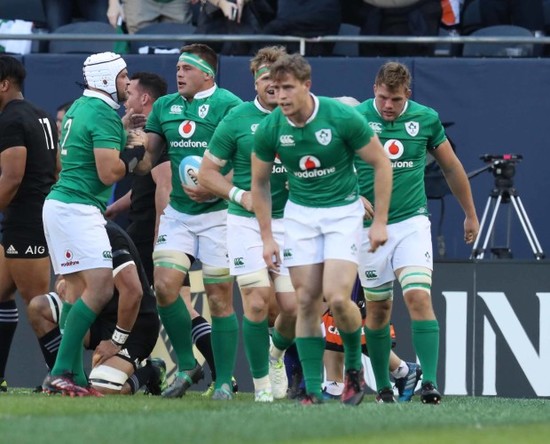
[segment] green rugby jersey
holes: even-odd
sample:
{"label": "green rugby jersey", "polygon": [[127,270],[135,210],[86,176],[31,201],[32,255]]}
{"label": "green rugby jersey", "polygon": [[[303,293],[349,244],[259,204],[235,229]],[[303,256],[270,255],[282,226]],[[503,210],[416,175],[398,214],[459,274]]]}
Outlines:
{"label": "green rugby jersey", "polygon": [[62,167],[57,183],[53,187],[47,198],[67,203],[78,203],[96,206],[105,212],[107,202],[112,193],[112,185],[106,185],[99,179],[94,154],[94,148],[106,148],[121,151],[126,143],[126,135],[119,115],[99,94],[86,90],[83,96],[76,100],[64,116],[62,132],[60,140],[60,155]]}
{"label": "green rugby jersey", "polygon": [[[427,150],[431,150],[438,146],[446,140],[445,131],[435,110],[410,100],[400,116],[392,122],[388,122],[383,119],[375,107],[374,99],[369,99],[356,107],[357,111],[363,115],[372,129],[377,133],[386,154],[390,159],[393,170],[393,188],[389,211],[389,223],[395,223],[417,215],[428,215],[427,201],[424,184],[424,172]],[[374,203],[374,179],[372,167],[356,156],[356,167],[359,178],[360,193]],[[369,226],[371,221],[365,221],[365,226]]]}
{"label": "green rugby jersey", "polygon": [[272,161],[278,156],[288,172],[289,190],[289,200],[297,204],[308,207],[322,207],[326,208],[350,204],[358,199],[358,185],[353,163],[355,152],[369,143],[374,133],[354,109],[333,99],[325,97],[317,97],[312,94],[315,104],[313,113],[304,127],[297,127],[288,120],[278,108],[263,120],[255,134],[254,151],[259,159],[268,162]]}
{"label": "green rugby jersey", "polygon": [[[209,150],[215,157],[232,162],[233,167],[233,184],[239,188],[247,191],[251,190],[251,155],[253,148],[255,132],[259,124],[271,111],[263,108],[257,98],[252,102],[246,102],[234,108],[223,120],[218,127],[210,143]],[[272,169],[271,179],[272,213],[272,218],[282,218],[288,195],[288,191],[286,187],[287,176],[285,167],[281,163],[277,157]],[[230,201],[228,205],[228,213],[246,217],[255,217],[254,212],[249,212],[240,205]]]}
{"label": "green rugby jersey", "polygon": [[172,175],[172,191],[170,195],[170,205],[179,212],[191,215],[220,210],[227,207],[226,201],[222,199],[216,199],[210,202],[199,203],[191,200],[183,190],[179,175],[179,166],[182,159],[188,156],[195,155],[203,157],[205,150],[209,147],[209,143],[214,131],[220,122],[231,109],[243,102],[236,96],[227,90],[215,86],[208,90],[199,92],[190,103],[178,93],[169,94],[160,98],[154,103],[152,111],[149,115],[145,129],[149,132],[155,132],[165,139],[168,155],[170,159]]}

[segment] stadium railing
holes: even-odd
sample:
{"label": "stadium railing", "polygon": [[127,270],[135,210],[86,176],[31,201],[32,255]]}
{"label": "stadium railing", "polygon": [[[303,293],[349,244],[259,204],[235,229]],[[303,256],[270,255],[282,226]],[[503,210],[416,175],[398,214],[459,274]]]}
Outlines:
{"label": "stadium railing", "polygon": [[[216,35],[190,34],[176,36],[167,34],[152,34],[147,36],[147,40],[153,42],[170,40],[183,42],[193,40],[204,42],[217,42],[221,41],[230,42],[270,42],[277,43],[290,42],[299,43],[299,52],[304,56],[306,49],[306,43],[339,42],[350,42],[379,44],[384,43],[419,44],[454,44],[477,43],[491,44],[514,43],[550,45],[550,36],[457,36],[453,35],[437,36],[344,36],[338,35],[307,38],[292,36],[266,35],[257,34],[251,35],[236,35],[230,34],[224,35],[220,34]],[[135,34],[115,34],[111,35],[99,34],[58,34],[52,33],[38,34],[0,34],[0,40],[31,40],[36,41],[73,40],[120,41],[134,41],[143,40],[143,36]]]}

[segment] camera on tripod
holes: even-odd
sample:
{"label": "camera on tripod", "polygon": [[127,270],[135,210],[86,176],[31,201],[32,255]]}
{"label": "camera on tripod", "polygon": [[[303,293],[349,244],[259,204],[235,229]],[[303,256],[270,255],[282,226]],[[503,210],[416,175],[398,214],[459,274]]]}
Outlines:
{"label": "camera on tripod", "polygon": [[[545,256],[519,195],[513,184],[513,178],[515,174],[515,167],[524,157],[519,154],[485,154],[479,157],[488,165],[468,176],[471,177],[487,170],[491,171],[495,178],[495,186],[491,192],[485,207],[480,225],[478,236],[474,243],[471,258],[478,259],[483,259],[489,242],[489,238],[493,236],[495,222],[500,205],[511,203],[517,215],[524,232],[530,245],[535,258],[541,261]],[[498,258],[512,258],[512,252],[507,241],[507,246],[491,248],[491,252]],[[507,239],[510,239],[510,220],[508,219]],[[488,229],[484,232],[486,221],[489,221]],[[488,215],[492,207],[492,215]]]}
{"label": "camera on tripod", "polygon": [[488,169],[491,171],[496,178],[511,179],[515,174],[515,164],[520,162],[524,157],[520,154],[485,154],[479,157],[486,163],[491,163]]}

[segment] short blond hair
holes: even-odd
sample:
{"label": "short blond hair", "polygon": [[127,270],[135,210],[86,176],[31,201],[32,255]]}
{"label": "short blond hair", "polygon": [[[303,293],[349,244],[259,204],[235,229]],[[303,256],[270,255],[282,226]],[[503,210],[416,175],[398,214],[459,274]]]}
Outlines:
{"label": "short blond hair", "polygon": [[376,86],[384,85],[391,91],[396,91],[402,86],[404,86],[406,90],[410,90],[412,77],[407,66],[401,63],[393,61],[389,61],[382,65],[376,76],[375,83]]}
{"label": "short blond hair", "polygon": [[286,48],[282,46],[269,46],[260,49],[256,54],[250,61],[250,70],[254,76],[260,68],[265,65],[271,65],[277,61],[282,55],[287,55]]}

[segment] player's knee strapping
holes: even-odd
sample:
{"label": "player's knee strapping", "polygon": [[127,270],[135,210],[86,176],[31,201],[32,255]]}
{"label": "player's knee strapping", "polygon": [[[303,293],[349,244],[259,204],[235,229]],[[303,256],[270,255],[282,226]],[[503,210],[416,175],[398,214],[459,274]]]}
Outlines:
{"label": "player's knee strapping", "polygon": [[211,266],[203,263],[202,268],[203,280],[204,284],[215,284],[229,282],[234,278],[230,274],[229,268]]}
{"label": "player's knee strapping", "polygon": [[257,271],[237,276],[236,280],[239,287],[241,289],[251,288],[268,287],[271,285],[267,269],[262,269]]}
{"label": "player's knee strapping", "polygon": [[405,267],[400,274],[399,280],[403,294],[404,294],[412,290],[421,290],[431,294],[432,272],[430,269],[423,267]]}
{"label": "player's knee strapping", "polygon": [[364,288],[364,293],[366,301],[375,302],[379,302],[388,300],[391,301],[393,300],[393,281],[376,287],[368,288]]}
{"label": "player's knee strapping", "polygon": [[292,284],[290,276],[286,275],[275,275],[274,280],[275,293],[285,293],[294,292],[295,290]]}
{"label": "player's knee strapping", "polygon": [[120,391],[128,378],[127,374],[124,372],[115,368],[103,364],[98,366],[94,367],[90,373],[89,378],[92,385],[109,389],[114,390]]}
{"label": "player's knee strapping", "polygon": [[187,254],[179,251],[171,250],[163,250],[159,251],[153,251],[153,262],[155,267],[160,267],[174,269],[182,272],[183,273],[187,274],[191,265],[191,262]]}

